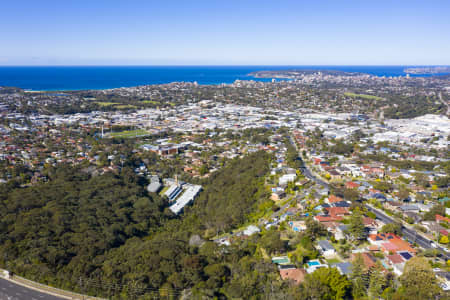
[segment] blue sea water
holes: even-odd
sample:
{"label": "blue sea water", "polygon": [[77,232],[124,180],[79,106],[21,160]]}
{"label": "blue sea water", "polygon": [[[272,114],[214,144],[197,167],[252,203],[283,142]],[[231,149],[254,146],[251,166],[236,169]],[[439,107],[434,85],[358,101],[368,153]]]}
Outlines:
{"label": "blue sea water", "polygon": [[103,89],[152,84],[160,84],[174,82],[198,82],[198,84],[212,84],[231,83],[238,79],[247,80],[269,81],[272,79],[256,79],[247,75],[251,72],[265,70],[274,70],[293,69],[334,70],[365,73],[377,76],[405,76],[404,66],[0,66],[0,86],[12,86],[30,90],[68,90]]}

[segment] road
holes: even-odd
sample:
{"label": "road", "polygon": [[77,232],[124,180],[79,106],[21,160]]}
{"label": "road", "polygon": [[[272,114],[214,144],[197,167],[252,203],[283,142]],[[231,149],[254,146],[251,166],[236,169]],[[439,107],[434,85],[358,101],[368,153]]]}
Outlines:
{"label": "road", "polygon": [[302,194],[301,192],[300,195],[297,195],[290,200],[281,207],[280,208],[279,210],[275,212],[271,215],[270,219],[277,217],[286,211],[289,206],[290,208],[291,203],[298,197],[303,198],[304,196],[303,192]]}
{"label": "road", "polygon": [[[309,179],[314,181],[318,184],[323,186],[324,187],[329,189],[329,184],[313,175],[309,169],[304,165],[305,166],[299,169],[302,171],[303,175]],[[300,156],[299,159],[301,159]]]}
{"label": "road", "polygon": [[62,298],[40,292],[33,289],[30,289],[21,285],[16,284],[12,282],[2,278],[0,278],[0,299],[3,300],[62,300],[65,298]]}
{"label": "road", "polygon": [[450,104],[444,100],[442,96],[442,92],[440,92],[438,96],[439,96],[440,101],[447,107],[447,116],[450,115]]}
{"label": "road", "polygon": [[[450,260],[450,255],[441,247],[438,245],[436,245],[436,248],[432,246],[433,241],[430,240],[424,237],[416,231],[410,228],[408,228],[402,225],[402,232],[405,237],[409,240],[416,243],[416,244],[425,249],[436,249],[440,250],[444,253],[443,256],[446,260]],[[392,223],[396,221],[387,215],[383,212],[372,207],[366,204],[365,203],[365,207],[370,211],[374,213],[378,219],[385,223]],[[320,179],[313,175],[309,169],[308,169],[304,163],[301,169],[302,172],[306,177],[327,188],[329,188],[329,184]],[[291,137],[291,143],[295,144]],[[298,158],[301,159],[301,157]]]}
{"label": "road", "polygon": [[[414,230],[406,227],[403,224],[401,229],[403,234],[409,241],[414,242],[424,249],[436,249],[440,250],[444,253],[443,258],[450,260],[450,254],[446,253],[444,249],[438,245],[436,245],[436,248],[432,246],[433,241],[430,240],[418,233]],[[383,212],[369,205],[365,205],[367,209],[375,214],[378,219],[385,223],[392,223],[396,221],[387,215]]]}
{"label": "road", "polygon": [[[301,156],[299,154],[298,159],[302,162],[302,166],[304,166],[300,168],[300,170],[306,178],[307,178],[314,181],[318,184],[321,185],[326,188],[329,188],[329,184],[313,175],[311,171],[307,168]],[[296,148],[296,149],[298,153],[298,149],[297,145],[293,139],[291,135],[289,138],[291,144]]]}

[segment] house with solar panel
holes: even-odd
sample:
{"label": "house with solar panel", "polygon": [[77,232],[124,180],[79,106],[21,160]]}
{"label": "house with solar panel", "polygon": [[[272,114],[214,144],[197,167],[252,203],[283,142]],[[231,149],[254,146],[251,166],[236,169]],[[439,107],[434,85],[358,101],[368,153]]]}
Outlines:
{"label": "house with solar panel", "polygon": [[414,256],[410,253],[406,251],[399,251],[399,252],[389,255],[387,255],[382,263],[386,268],[391,268],[396,275],[401,276],[406,262]]}
{"label": "house with solar panel", "polygon": [[377,234],[369,234],[368,241],[373,245],[379,246],[382,251],[387,255],[398,254],[406,259],[408,255],[404,253],[409,253],[409,255],[414,256],[416,254],[417,250],[413,248],[409,243],[398,236],[392,233],[379,233]]}

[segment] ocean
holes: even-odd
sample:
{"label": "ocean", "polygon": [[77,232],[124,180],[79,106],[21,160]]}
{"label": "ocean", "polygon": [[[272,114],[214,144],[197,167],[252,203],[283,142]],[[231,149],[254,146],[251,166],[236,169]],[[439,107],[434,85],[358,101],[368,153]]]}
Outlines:
{"label": "ocean", "polygon": [[[272,79],[258,79],[248,76],[250,72],[266,70],[300,69],[329,70],[334,70],[365,73],[377,76],[405,76],[404,70],[405,66],[0,66],[0,86],[10,86],[22,88],[28,90],[44,90],[48,91],[65,90],[105,89],[153,84],[160,84],[174,82],[196,82],[200,84],[212,84],[231,83],[237,80],[249,80],[268,81]],[[410,75],[414,76],[431,76],[429,75]]]}

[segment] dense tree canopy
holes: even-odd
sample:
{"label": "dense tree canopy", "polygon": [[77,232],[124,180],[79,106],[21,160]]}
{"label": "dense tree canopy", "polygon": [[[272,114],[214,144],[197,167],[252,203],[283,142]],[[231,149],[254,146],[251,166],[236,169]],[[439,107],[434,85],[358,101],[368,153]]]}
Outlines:
{"label": "dense tree canopy", "polygon": [[[254,241],[249,240],[230,248],[226,256],[214,242],[207,242],[200,246],[189,246],[188,240],[194,233],[206,237],[228,230],[243,223],[251,212],[261,203],[268,200],[264,187],[264,177],[268,171],[270,156],[262,151],[240,159],[235,159],[203,182],[204,189],[191,208],[186,208],[184,215],[176,217],[166,210],[167,203],[155,194],[148,194],[145,188],[147,182],[141,177],[136,176],[132,170],[125,168],[117,175],[110,173],[99,176],[92,176],[80,168],[60,168],[49,171],[50,182],[26,188],[11,184],[0,186],[1,225],[0,246],[0,261],[2,266],[31,279],[89,293],[112,297],[134,294],[145,295],[179,293],[181,289],[192,288],[192,292],[208,295],[236,295],[244,296],[262,292],[258,286],[268,284],[268,277],[278,275],[273,266],[253,257],[256,247]],[[245,273],[237,269],[247,265],[246,270],[259,270],[257,274]],[[242,282],[254,282],[256,291],[251,289]]]}

